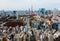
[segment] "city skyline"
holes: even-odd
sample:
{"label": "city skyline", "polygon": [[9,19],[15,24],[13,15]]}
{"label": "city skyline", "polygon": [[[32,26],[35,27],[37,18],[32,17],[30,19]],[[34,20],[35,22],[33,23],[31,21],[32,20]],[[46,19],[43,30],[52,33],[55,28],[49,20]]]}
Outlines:
{"label": "city skyline", "polygon": [[60,10],[60,5],[59,7],[60,3],[60,0],[0,0],[0,10],[25,10],[31,8],[31,6],[33,6],[33,10],[36,10],[40,8],[52,9],[56,8]]}

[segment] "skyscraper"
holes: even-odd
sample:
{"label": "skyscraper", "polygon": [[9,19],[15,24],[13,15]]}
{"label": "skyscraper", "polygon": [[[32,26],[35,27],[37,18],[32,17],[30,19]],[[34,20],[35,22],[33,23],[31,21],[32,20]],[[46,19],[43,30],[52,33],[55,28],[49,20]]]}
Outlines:
{"label": "skyscraper", "polygon": [[33,15],[34,14],[33,10],[33,6],[31,6],[30,13],[30,15]]}

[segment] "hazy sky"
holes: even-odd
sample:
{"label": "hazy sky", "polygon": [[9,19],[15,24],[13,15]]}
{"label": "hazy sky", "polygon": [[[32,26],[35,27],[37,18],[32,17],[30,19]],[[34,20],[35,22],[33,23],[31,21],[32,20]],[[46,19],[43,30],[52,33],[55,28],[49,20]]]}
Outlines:
{"label": "hazy sky", "polygon": [[32,5],[34,10],[35,10],[39,8],[41,8],[51,9],[55,8],[60,9],[60,0],[0,0],[0,10],[4,10],[2,9],[7,10],[15,10],[26,9],[31,8]]}

